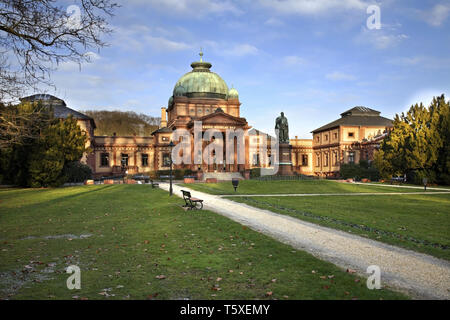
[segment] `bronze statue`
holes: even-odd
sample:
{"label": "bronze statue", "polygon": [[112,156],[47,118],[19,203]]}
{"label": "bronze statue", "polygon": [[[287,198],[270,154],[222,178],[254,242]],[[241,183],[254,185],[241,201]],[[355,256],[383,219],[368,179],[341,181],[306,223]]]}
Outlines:
{"label": "bronze statue", "polygon": [[289,138],[288,121],[286,117],[284,116],[284,112],[281,112],[281,116],[276,118],[276,124],[275,129],[278,129],[279,131],[279,142],[282,143],[289,143]]}

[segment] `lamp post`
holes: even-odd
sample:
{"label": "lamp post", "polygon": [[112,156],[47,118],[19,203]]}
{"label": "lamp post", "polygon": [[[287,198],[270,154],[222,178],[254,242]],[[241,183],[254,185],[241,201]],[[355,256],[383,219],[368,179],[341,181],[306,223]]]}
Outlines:
{"label": "lamp post", "polygon": [[169,177],[170,181],[169,196],[172,196],[173,192],[172,183],[172,167],[173,163],[172,158],[172,148],[176,145],[172,142],[174,141],[170,141],[169,145],[170,151],[170,175]]}

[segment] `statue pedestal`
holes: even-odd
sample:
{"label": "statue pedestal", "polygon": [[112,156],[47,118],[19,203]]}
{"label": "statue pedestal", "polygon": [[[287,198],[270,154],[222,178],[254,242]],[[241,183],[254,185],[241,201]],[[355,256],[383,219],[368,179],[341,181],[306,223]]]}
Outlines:
{"label": "statue pedestal", "polygon": [[294,175],[291,158],[291,152],[292,146],[288,143],[280,143],[279,146],[279,169],[277,175],[284,176],[290,176]]}

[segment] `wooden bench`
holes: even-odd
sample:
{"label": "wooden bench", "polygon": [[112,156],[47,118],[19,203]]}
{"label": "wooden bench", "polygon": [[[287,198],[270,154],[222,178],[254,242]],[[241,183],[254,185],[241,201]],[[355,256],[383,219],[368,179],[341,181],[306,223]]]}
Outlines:
{"label": "wooden bench", "polygon": [[203,207],[203,200],[196,198],[194,198],[192,197],[190,192],[183,190],[181,190],[185,204],[183,207],[185,207],[191,210],[193,209],[197,209],[201,210]]}
{"label": "wooden bench", "polygon": [[159,185],[159,183],[155,183],[154,181],[150,179],[150,181],[152,188],[158,187]]}

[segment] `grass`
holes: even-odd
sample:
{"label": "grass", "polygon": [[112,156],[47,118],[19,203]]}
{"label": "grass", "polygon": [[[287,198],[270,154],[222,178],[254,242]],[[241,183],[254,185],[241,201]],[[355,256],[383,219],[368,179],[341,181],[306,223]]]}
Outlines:
{"label": "grass", "polygon": [[[182,199],[175,197],[169,198],[167,192],[142,185],[104,185],[48,189],[0,189],[0,299],[255,299],[407,299],[408,297],[385,288],[381,290],[367,290],[364,278],[346,272],[327,262],[320,261],[306,252],[296,250],[210,211],[184,211],[180,206]],[[65,283],[69,275],[65,273],[65,267],[75,264],[81,268],[81,290],[68,290]]]}
{"label": "grass", "polygon": [[297,197],[236,197],[231,199],[261,208],[266,209],[325,226],[357,234],[373,239],[431,255],[448,260],[450,260],[450,194],[419,195],[413,193],[409,195],[343,196]]}
{"label": "grass", "polygon": [[241,180],[235,193],[231,182],[207,183],[185,184],[180,184],[186,187],[199,191],[211,194],[220,195],[247,194],[276,194],[331,193],[385,193],[396,192],[422,192],[422,189],[400,188],[389,188],[382,186],[365,185],[344,183],[339,183],[335,181],[323,180],[280,181],[269,181]]}

